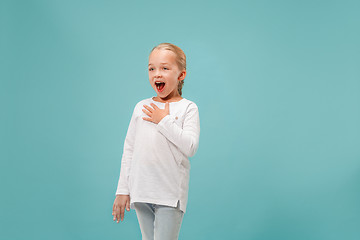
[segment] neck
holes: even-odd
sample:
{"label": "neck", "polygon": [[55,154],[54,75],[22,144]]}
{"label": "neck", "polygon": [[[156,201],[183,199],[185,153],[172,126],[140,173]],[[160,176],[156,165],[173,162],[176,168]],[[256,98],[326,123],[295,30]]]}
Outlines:
{"label": "neck", "polygon": [[153,100],[160,102],[164,102],[162,103],[169,102],[176,102],[182,100],[180,99],[184,99],[179,95],[178,96],[172,97],[166,96],[168,97],[162,98],[158,96],[154,97],[153,96]]}

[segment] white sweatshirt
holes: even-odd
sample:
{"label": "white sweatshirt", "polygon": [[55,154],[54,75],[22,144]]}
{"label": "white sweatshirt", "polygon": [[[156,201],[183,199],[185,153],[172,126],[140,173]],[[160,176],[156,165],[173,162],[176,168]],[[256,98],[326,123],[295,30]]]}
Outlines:
{"label": "white sweatshirt", "polygon": [[190,171],[190,163],[188,158],[194,156],[198,148],[200,132],[200,122],[198,109],[197,105],[193,102],[184,98],[177,102],[169,102],[169,115],[166,115],[158,124],[142,119],[142,117],[150,117],[142,111],[144,105],[151,107],[150,103],[153,103],[161,109],[165,109],[165,103],[154,101],[153,98],[147,98],[137,103],[134,109],[126,135],[121,163],[121,169],[116,194],[130,195],[130,208],[134,210],[134,202],[143,202],[176,207],[180,199],[180,208],[185,214],[187,205]]}

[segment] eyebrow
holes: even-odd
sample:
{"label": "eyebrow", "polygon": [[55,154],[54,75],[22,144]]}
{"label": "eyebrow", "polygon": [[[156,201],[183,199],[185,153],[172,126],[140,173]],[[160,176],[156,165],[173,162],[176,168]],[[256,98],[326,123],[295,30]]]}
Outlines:
{"label": "eyebrow", "polygon": [[[165,64],[163,65],[168,64],[170,63],[168,63],[159,63],[161,64]],[[150,63],[148,66],[152,65],[154,65]]]}

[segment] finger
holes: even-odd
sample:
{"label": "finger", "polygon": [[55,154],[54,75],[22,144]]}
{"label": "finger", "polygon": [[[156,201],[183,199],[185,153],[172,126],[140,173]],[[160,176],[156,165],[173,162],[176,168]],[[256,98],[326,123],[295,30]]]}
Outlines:
{"label": "finger", "polygon": [[126,206],[127,211],[130,211],[130,201],[127,201]]}
{"label": "finger", "polygon": [[118,209],[114,209],[112,214],[113,216],[113,220],[115,221],[117,219],[118,215],[117,213],[120,212],[116,210]]}
{"label": "finger", "polygon": [[115,213],[115,211],[116,207],[114,206],[113,205],[112,214],[113,216]]}
{"label": "finger", "polygon": [[116,213],[116,218],[117,224],[120,220],[120,211],[119,209]]}
{"label": "finger", "polygon": [[153,108],[152,110],[149,106],[146,105],[143,105],[145,108],[151,112],[152,112]]}
{"label": "finger", "polygon": [[113,214],[113,221],[117,220],[116,219],[116,212],[113,212],[112,216]]}
{"label": "finger", "polygon": [[120,209],[120,216],[122,222],[124,218],[125,206],[122,206]]}
{"label": "finger", "polygon": [[151,116],[151,113],[144,109],[142,109],[143,112],[149,116]]}
{"label": "finger", "polygon": [[119,221],[119,219],[120,217],[118,212],[116,212],[114,217],[114,221],[120,222]]}
{"label": "finger", "polygon": [[148,121],[152,122],[152,118],[149,118],[143,117],[143,119]]}
{"label": "finger", "polygon": [[160,109],[157,107],[158,106],[153,103],[151,103],[151,106],[155,109]]}

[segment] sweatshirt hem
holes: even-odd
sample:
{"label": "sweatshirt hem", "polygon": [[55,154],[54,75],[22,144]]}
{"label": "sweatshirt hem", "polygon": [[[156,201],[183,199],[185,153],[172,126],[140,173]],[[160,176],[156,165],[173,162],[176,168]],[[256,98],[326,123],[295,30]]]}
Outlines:
{"label": "sweatshirt hem", "polygon": [[131,198],[130,196],[130,207],[131,209],[135,209],[134,204],[136,202],[148,203],[153,204],[169,206],[173,207],[177,207],[177,203],[179,202],[180,207],[179,207],[181,211],[185,213],[186,211],[186,206],[183,206],[183,202],[180,198],[171,200],[162,200],[156,199],[138,198]]}

